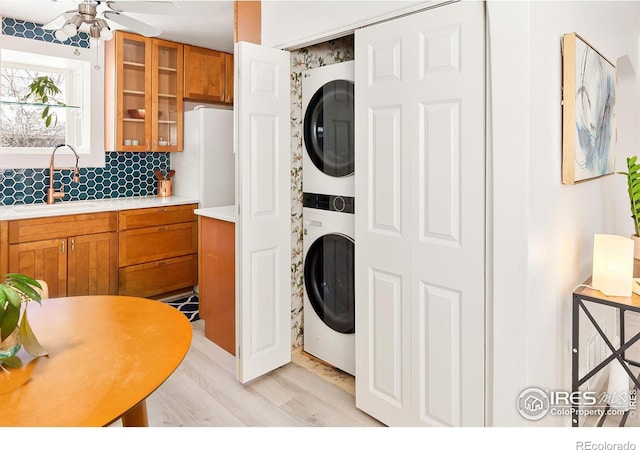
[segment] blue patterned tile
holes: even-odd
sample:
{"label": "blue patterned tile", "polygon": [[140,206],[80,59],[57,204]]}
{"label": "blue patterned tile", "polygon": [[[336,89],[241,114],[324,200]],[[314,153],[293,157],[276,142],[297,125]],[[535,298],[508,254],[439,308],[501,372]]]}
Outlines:
{"label": "blue patterned tile", "polygon": [[55,38],[55,30],[44,30],[41,24],[26,21],[18,19],[8,18],[2,18],[2,34],[7,35],[42,41],[85,48],[90,48],[89,36],[87,33],[81,32],[75,36],[62,42]]}
{"label": "blue patterned tile", "polygon": [[[54,178],[54,187],[58,190],[64,188],[66,194],[64,200],[95,200],[105,198],[110,198],[153,195],[157,194],[157,184],[152,172],[156,167],[165,173],[170,169],[170,153],[119,153],[107,152],[104,168],[80,168],[80,184],[72,183],[72,171],[56,171]],[[8,205],[44,202],[49,182],[49,169],[7,169],[0,171],[0,205]]]}

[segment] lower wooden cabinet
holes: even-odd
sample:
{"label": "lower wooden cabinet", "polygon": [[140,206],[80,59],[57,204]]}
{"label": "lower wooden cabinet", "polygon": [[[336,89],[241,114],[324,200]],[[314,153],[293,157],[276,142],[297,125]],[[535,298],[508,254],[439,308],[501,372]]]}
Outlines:
{"label": "lower wooden cabinet", "polygon": [[191,288],[198,283],[197,277],[198,263],[197,256],[198,246],[197,224],[194,212],[197,204],[123,211],[119,213],[119,249],[118,262],[119,294],[144,297],[156,297],[173,292]]}
{"label": "lower wooden cabinet", "polygon": [[212,341],[235,356],[235,223],[200,216],[200,225],[201,240],[200,249],[199,298],[200,316],[205,321],[205,336]]}
{"label": "lower wooden cabinet", "polygon": [[117,294],[117,214],[112,212],[95,213],[10,221],[8,225],[9,261],[7,271],[21,273],[47,282],[50,297],[103,294]]}
{"label": "lower wooden cabinet", "polygon": [[194,214],[195,204],[127,210],[117,212],[84,214],[0,222],[0,250],[2,273],[16,272],[47,281],[50,297],[55,297],[105,294],[156,297],[196,285],[198,271],[197,222]]}
{"label": "lower wooden cabinet", "polygon": [[67,296],[67,239],[51,239],[32,242],[13,244],[9,245],[9,272],[14,273],[20,273],[38,279],[45,280],[48,285],[50,297],[60,297]]}
{"label": "lower wooden cabinet", "polygon": [[67,272],[67,287],[69,296],[92,295],[106,293],[114,294],[118,292],[117,245],[119,240],[116,232],[73,237],[69,238],[67,244],[69,248]]}

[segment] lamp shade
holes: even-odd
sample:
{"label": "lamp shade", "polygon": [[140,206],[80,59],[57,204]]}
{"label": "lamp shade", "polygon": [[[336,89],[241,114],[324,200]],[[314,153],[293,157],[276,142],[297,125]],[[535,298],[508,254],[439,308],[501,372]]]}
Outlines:
{"label": "lamp shade", "polygon": [[606,295],[611,296],[619,296],[628,297],[632,296],[634,255],[634,245],[633,240],[616,235],[596,234],[594,238],[592,288],[600,291]]}

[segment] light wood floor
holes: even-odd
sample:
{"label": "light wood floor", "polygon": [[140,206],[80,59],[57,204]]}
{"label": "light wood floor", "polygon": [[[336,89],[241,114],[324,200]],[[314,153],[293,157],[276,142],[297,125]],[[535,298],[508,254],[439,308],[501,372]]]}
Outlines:
{"label": "light wood floor", "polygon": [[204,337],[204,324],[201,320],[193,323],[194,333],[191,348],[185,359],[173,375],[147,399],[149,425],[155,427],[243,427],[309,427],[316,426],[339,427],[379,427],[383,425],[355,407],[355,398],[345,391],[303,368],[291,363],[243,386],[235,378],[235,361],[233,357]]}

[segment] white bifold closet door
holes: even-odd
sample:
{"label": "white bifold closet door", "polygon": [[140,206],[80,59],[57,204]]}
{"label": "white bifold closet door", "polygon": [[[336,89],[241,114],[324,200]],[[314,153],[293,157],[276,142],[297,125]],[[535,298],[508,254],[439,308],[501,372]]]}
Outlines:
{"label": "white bifold closet door", "polygon": [[236,90],[235,95],[236,133],[236,199],[238,210],[236,225],[236,338],[237,345],[236,362],[238,379],[244,383],[291,361],[291,283],[290,266],[291,262],[290,213],[290,57],[288,52],[239,41],[235,48]]}
{"label": "white bifold closet door", "polygon": [[356,406],[389,425],[484,426],[485,392],[485,252],[484,2],[457,2],[358,30],[355,35],[356,181]]}

